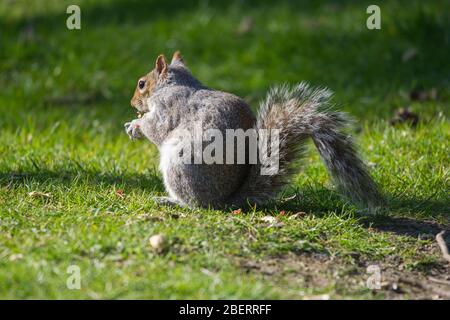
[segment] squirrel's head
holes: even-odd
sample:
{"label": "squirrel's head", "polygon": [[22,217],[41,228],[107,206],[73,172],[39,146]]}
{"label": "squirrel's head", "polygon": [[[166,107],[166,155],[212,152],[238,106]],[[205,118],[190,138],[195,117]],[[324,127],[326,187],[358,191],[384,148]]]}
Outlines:
{"label": "squirrel's head", "polygon": [[159,55],[156,60],[154,69],[144,76],[143,76],[138,79],[136,88],[133,96],[131,100],[131,106],[137,109],[138,113],[140,116],[144,113],[149,112],[148,108],[147,99],[151,97],[157,88],[168,82],[169,74],[172,66],[184,66],[183,60],[179,51],[176,51],[174,54],[170,65],[167,64],[166,59],[164,55]]}

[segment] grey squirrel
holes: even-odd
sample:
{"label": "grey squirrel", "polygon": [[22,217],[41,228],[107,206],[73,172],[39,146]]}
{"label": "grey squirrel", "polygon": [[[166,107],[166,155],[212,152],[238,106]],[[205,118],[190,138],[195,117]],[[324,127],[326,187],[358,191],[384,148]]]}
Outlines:
{"label": "grey squirrel", "polygon": [[[363,162],[358,155],[351,137],[344,132],[349,123],[344,113],[333,111],[329,108],[331,92],[325,89],[315,89],[303,83],[292,86],[283,85],[271,89],[255,117],[247,103],[235,95],[211,89],[205,86],[191,74],[178,50],[168,65],[163,55],[158,56],[153,70],[139,79],[130,105],[137,109],[139,118],[125,124],[125,130],[131,139],[147,138],[158,147],[160,154],[160,168],[166,190],[170,196],[155,198],[159,203],[192,207],[231,208],[239,208],[248,205],[263,205],[274,199],[298,171],[295,162],[302,156],[308,137],[312,139],[334,182],[343,194],[364,208],[378,208],[382,202],[382,197]],[[188,143],[195,143],[192,139],[187,142],[181,138],[194,130],[195,124],[204,130],[214,129],[224,133],[228,129],[279,129],[278,170],[269,174],[261,175],[261,169],[265,164],[260,161],[256,163],[188,163],[181,161],[180,155]],[[250,147],[246,143],[246,151]]]}

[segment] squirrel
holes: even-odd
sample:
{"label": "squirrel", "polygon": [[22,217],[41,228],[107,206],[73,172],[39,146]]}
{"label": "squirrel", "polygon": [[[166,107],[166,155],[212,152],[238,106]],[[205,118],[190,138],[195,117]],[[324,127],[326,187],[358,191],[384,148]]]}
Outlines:
{"label": "squirrel", "polygon": [[[383,201],[381,193],[358,154],[353,140],[346,132],[350,122],[345,113],[334,111],[330,108],[330,98],[332,94],[328,89],[314,88],[303,82],[292,86],[283,85],[272,88],[263,102],[256,117],[244,100],[230,93],[214,90],[205,86],[195,78],[186,65],[179,51],[176,51],[169,65],[164,55],[158,56],[153,70],[139,78],[130,105],[137,110],[138,118],[124,124],[126,132],[132,140],[146,138],[158,147],[160,154],[160,168],[168,197],[154,197],[157,202],[164,205],[178,205],[183,207],[224,208],[240,208],[247,205],[263,206],[274,200],[281,191],[299,171],[295,164],[305,150],[307,139],[311,138],[339,191],[356,204],[369,210],[380,208]],[[264,164],[260,161],[249,163],[247,154],[243,164],[203,163],[187,163],[180,160],[180,156],[187,145],[181,137],[193,132],[194,123],[200,123],[201,130],[214,129],[224,132],[229,129],[279,129],[278,169],[267,174],[261,174]],[[195,139],[204,139],[196,136],[186,143],[195,143]],[[250,147],[247,143],[245,151]]]}

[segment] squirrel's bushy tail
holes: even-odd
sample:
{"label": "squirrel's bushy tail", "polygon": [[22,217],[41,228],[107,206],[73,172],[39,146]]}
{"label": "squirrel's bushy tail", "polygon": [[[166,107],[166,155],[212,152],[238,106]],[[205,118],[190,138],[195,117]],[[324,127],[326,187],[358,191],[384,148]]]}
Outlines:
{"label": "squirrel's bushy tail", "polygon": [[263,204],[274,198],[299,170],[295,163],[301,156],[304,150],[307,138],[311,137],[340,192],[361,206],[368,208],[378,207],[382,202],[382,198],[375,183],[370,176],[365,165],[359,157],[351,137],[344,132],[350,122],[343,113],[331,111],[329,101],[332,93],[325,89],[313,89],[304,82],[292,87],[284,85],[271,89],[266,99],[261,105],[258,115],[256,125],[257,129],[279,129],[279,170],[268,175],[262,175],[261,170],[266,164],[259,162],[251,168],[248,177],[231,201],[236,205],[242,205],[246,202],[250,203]]}

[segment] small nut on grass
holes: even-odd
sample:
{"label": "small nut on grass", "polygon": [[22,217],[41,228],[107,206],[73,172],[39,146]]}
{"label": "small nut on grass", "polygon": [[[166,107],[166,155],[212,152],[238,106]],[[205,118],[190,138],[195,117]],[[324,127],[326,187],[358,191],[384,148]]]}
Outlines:
{"label": "small nut on grass", "polygon": [[151,245],[152,249],[159,253],[163,251],[165,248],[167,244],[167,242],[166,237],[162,234],[158,234],[151,236],[149,239],[150,247]]}

